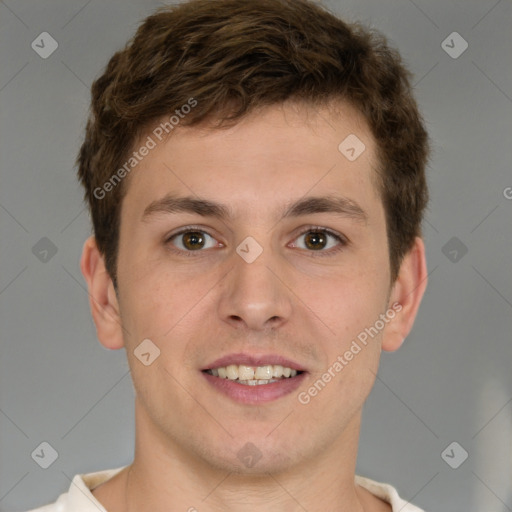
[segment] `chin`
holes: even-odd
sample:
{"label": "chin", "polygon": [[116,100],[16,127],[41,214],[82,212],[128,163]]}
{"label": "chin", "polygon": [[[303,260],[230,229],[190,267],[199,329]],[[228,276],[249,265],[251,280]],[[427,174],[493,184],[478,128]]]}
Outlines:
{"label": "chin", "polygon": [[230,453],[229,455],[218,453],[214,459],[208,462],[218,469],[240,476],[263,477],[268,477],[269,473],[276,474],[285,472],[294,466],[294,461],[289,454],[278,451],[265,449],[261,450],[248,441],[237,453]]}

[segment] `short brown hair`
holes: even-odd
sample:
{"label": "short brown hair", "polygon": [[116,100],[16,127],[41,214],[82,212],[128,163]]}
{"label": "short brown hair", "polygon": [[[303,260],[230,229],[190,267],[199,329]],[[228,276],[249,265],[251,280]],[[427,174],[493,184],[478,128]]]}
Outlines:
{"label": "short brown hair", "polygon": [[106,267],[115,284],[121,205],[127,184],[120,183],[99,199],[96,192],[125,162],[135,142],[149,124],[174,111],[194,98],[197,104],[179,123],[184,126],[192,126],[208,120],[218,121],[218,125],[235,122],[258,107],[274,105],[290,100],[313,105],[325,105],[336,99],[348,102],[363,115],[376,141],[379,161],[378,178],[379,190],[385,210],[392,281],[396,278],[403,257],[412,246],[415,237],[421,235],[421,220],[428,198],[425,169],[428,153],[428,137],[412,93],[410,75],[397,52],[389,47],[384,37],[357,24],[348,24],[309,0],[190,0],[181,4],[161,8],[144,20],[127,46],[112,56],[104,72],[92,85],[91,111],[87,124],[85,138],[77,159],[78,172],[89,206],[98,247],[105,258]]}

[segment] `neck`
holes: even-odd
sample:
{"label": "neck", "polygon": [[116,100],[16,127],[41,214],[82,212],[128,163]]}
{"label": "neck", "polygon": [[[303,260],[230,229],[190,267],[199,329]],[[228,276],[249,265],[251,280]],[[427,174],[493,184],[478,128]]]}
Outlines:
{"label": "neck", "polygon": [[242,472],[226,467],[215,467],[196,454],[192,454],[182,446],[174,443],[154,426],[144,414],[137,414],[135,459],[126,474],[125,489],[125,512],[166,512],[170,510],[181,510],[191,512],[249,512],[273,510],[292,511],[315,511],[362,512],[370,494],[355,487],[354,478],[360,420],[360,414],[356,415],[336,441],[320,449],[314,458],[291,464],[277,471]]}

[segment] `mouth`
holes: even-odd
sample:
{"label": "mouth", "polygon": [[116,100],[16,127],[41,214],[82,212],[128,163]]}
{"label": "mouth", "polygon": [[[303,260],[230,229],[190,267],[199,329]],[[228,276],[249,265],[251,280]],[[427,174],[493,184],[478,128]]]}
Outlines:
{"label": "mouth", "polygon": [[275,400],[284,396],[295,390],[305,378],[307,371],[301,368],[296,364],[288,360],[276,356],[260,357],[236,355],[215,361],[209,368],[203,369],[202,373],[210,384],[218,391],[238,402],[249,404],[258,404]]}
{"label": "mouth", "polygon": [[273,365],[253,366],[232,364],[227,366],[223,366],[211,369],[203,370],[207,374],[223,379],[227,379],[242,385],[254,386],[265,385],[280,381],[284,379],[291,379],[304,372],[280,365]]}

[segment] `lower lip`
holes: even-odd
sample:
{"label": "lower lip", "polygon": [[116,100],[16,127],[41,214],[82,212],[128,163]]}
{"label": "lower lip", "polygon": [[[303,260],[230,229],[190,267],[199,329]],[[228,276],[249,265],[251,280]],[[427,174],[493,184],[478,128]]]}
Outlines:
{"label": "lower lip", "polygon": [[205,372],[201,372],[208,382],[219,391],[235,401],[246,404],[260,404],[276,400],[295,391],[300,385],[306,377],[306,371],[292,378],[286,378],[273,383],[252,386],[248,385],[240,384],[228,379],[216,377]]}

